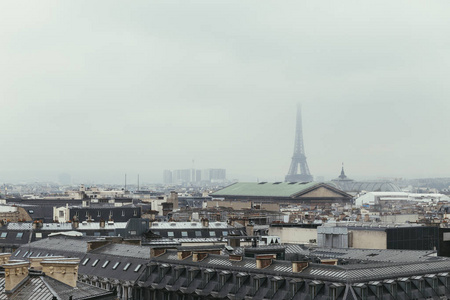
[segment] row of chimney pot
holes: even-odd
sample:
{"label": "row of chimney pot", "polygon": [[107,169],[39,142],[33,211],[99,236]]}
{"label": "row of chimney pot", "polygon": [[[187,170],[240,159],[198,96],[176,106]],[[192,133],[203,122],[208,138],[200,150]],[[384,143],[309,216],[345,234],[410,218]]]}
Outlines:
{"label": "row of chimney pot", "polygon": [[[210,254],[220,254],[220,250],[216,249],[212,250],[195,251],[185,250],[181,250],[177,252],[178,260],[184,260],[192,256],[192,262],[198,262],[203,261]],[[276,256],[275,254],[266,254],[262,255],[256,255],[256,265],[257,269],[262,269],[266,268],[271,265]],[[292,263],[292,269],[294,273],[298,273],[302,271],[309,266],[309,263],[305,261],[296,261]],[[158,257],[165,254],[167,250],[166,248],[151,248],[151,257]],[[242,261],[243,256],[234,254],[229,254],[229,261]],[[321,260],[321,263],[324,264],[337,265],[337,259],[329,259],[327,260]]]}

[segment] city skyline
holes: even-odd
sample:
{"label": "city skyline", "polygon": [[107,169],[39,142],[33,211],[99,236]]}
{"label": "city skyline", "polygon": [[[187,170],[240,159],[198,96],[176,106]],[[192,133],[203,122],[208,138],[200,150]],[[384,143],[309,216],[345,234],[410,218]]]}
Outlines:
{"label": "city skyline", "polygon": [[0,133],[2,144],[0,159],[0,182],[55,180],[60,173],[69,173],[73,180],[99,182],[123,182],[123,174],[139,174],[144,182],[160,182],[163,169],[189,169],[194,158],[198,169],[214,166],[226,169],[228,179],[282,181],[289,168],[295,131],[295,104],[302,102],[303,135],[308,164],[312,174],[330,179],[338,176],[343,161],[349,177],[357,179],[387,177],[419,178],[432,177],[448,177],[450,144],[446,141],[450,107],[450,92],[446,83],[450,70],[446,54],[450,50],[448,9],[450,4],[443,1],[428,3],[409,1],[405,4],[380,1],[370,7],[350,1],[326,4],[289,2],[282,6],[274,3],[258,3],[258,15],[248,2],[207,3],[199,1],[173,4],[138,1],[132,4],[115,1],[101,2],[79,1],[63,3],[0,3],[2,84],[0,88]]}

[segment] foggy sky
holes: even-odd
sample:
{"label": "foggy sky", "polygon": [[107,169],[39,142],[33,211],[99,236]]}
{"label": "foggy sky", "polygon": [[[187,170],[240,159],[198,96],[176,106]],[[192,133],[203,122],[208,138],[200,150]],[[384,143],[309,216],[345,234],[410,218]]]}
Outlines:
{"label": "foggy sky", "polygon": [[244,180],[283,180],[288,170],[294,146],[296,102],[302,105],[305,149],[310,170],[314,176],[337,177],[344,161],[348,176],[356,179],[387,177],[449,177],[450,79],[450,3],[446,1],[142,1],[109,1],[10,1],[0,2],[0,181],[7,182],[26,180],[56,180],[58,173],[69,173],[76,182],[121,182],[125,172],[131,178],[139,173],[143,182],[162,182],[162,170],[188,168],[207,168],[226,168],[228,177]]}

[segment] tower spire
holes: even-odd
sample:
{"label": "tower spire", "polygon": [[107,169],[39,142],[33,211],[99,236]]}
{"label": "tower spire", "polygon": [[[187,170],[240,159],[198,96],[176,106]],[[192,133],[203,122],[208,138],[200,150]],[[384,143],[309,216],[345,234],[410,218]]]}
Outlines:
{"label": "tower spire", "polygon": [[312,181],[313,177],[310,173],[308,165],[307,165],[305,153],[303,141],[302,126],[301,111],[301,107],[299,103],[297,106],[297,111],[296,130],[295,139],[294,154],[293,154],[290,166],[289,171],[284,180],[290,182],[307,181]]}
{"label": "tower spire", "polygon": [[337,178],[343,179],[341,180],[346,179],[347,179],[347,176],[345,175],[344,168],[344,164],[342,161],[342,167],[340,176]]}

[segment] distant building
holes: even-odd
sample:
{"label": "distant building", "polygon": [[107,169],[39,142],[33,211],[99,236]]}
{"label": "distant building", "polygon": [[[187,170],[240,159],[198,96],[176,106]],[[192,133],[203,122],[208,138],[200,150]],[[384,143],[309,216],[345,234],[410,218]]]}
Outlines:
{"label": "distant building", "polygon": [[212,168],[200,170],[196,169],[181,169],[170,171],[172,170],[163,170],[163,184],[174,184],[205,183],[221,183],[226,181],[226,169]]}
{"label": "distant building", "polygon": [[172,184],[173,182],[172,175],[172,171],[168,170],[164,170],[163,175],[163,183],[166,184]]}
{"label": "distant building", "polygon": [[58,175],[58,182],[63,185],[70,185],[72,182],[71,176],[69,174],[65,173],[62,173]]}
{"label": "distant building", "polygon": [[344,167],[342,165],[341,173],[337,178],[327,183],[345,192],[354,194],[358,193],[362,191],[371,192],[400,192],[402,191],[397,185],[392,182],[388,181],[356,181],[347,177],[344,171]]}
{"label": "distant building", "polygon": [[222,198],[226,200],[242,201],[265,202],[288,203],[304,203],[314,205],[337,203],[343,203],[350,202],[352,198],[350,195],[328,184],[315,182],[276,182],[272,183],[266,182],[258,183],[235,183],[211,194],[212,198]]}
{"label": "distant building", "polygon": [[394,249],[417,250],[437,250],[439,242],[439,228],[435,226],[423,226],[415,224],[388,224],[366,223],[353,224],[349,223],[329,223],[317,228],[317,243],[319,247],[334,248],[348,248],[371,249]]}

